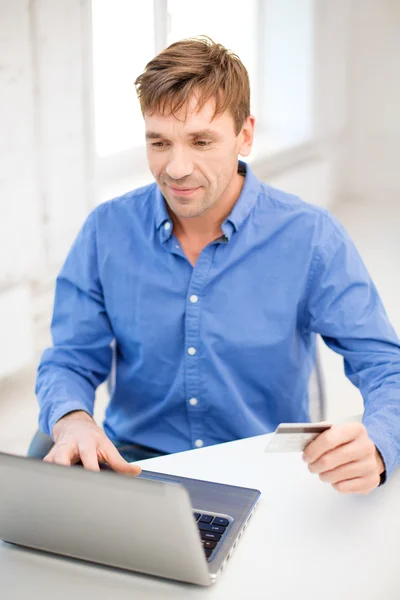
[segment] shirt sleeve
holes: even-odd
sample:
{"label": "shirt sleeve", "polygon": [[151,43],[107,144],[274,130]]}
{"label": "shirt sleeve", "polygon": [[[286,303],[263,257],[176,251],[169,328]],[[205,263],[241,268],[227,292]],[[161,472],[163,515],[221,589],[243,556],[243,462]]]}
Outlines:
{"label": "shirt sleeve", "polygon": [[102,286],[99,277],[96,234],[96,215],[94,210],[88,218],[73,244],[56,282],[55,301],[51,329],[53,346],[44,351],[39,365],[36,386],[36,392],[40,406],[39,428],[50,436],[54,425],[64,415],[75,410],[83,410],[92,415],[96,388],[105,380],[111,369],[113,332],[105,309]]}
{"label": "shirt sleeve", "polygon": [[320,334],[329,347],[343,356],[346,376],[360,389],[364,402],[363,422],[370,437],[381,454],[388,476],[399,463],[400,453],[400,342],[388,318],[379,295],[353,243],[341,225],[332,216],[324,216],[323,232],[315,247],[306,298],[306,320],[309,330]]}

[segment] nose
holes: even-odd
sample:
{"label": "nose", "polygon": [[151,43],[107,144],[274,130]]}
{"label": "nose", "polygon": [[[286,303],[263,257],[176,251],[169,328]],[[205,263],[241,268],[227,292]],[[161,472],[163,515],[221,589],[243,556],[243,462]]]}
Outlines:
{"label": "nose", "polygon": [[182,150],[174,149],[171,154],[170,159],[167,165],[166,170],[167,175],[172,179],[179,180],[191,175],[193,171],[193,164],[186,153]]}

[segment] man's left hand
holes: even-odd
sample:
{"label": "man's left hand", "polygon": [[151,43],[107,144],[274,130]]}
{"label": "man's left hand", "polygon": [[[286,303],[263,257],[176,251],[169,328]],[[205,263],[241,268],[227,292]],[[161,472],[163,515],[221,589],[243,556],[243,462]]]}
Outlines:
{"label": "man's left hand", "polygon": [[386,468],[376,447],[370,438],[364,425],[358,422],[352,422],[333,426],[321,434],[307,446],[303,454],[303,459],[307,462],[310,472],[319,474],[321,481],[330,483],[338,491],[342,493],[350,493],[367,494],[380,484],[380,475]]}

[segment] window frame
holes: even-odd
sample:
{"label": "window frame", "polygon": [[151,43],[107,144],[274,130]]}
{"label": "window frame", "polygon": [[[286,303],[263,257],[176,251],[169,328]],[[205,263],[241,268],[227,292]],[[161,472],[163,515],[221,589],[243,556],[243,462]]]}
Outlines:
{"label": "window frame", "polygon": [[[125,190],[152,182],[152,177],[148,167],[146,156],[146,146],[143,139],[143,145],[137,146],[105,156],[98,155],[94,144],[94,159],[95,185],[97,201],[102,201],[120,193],[119,188]],[[252,105],[255,111],[257,131],[255,147],[248,160],[250,164],[254,163],[258,165],[264,160],[278,153],[298,147],[303,144],[309,144],[313,137],[312,126],[309,134],[301,139],[295,136],[284,139],[271,139],[267,115],[267,111],[262,111],[264,96],[264,86],[260,85],[257,89],[257,95]],[[267,61],[264,25],[269,9],[269,0],[258,0],[256,9],[257,13],[257,26],[255,34],[258,60],[256,67],[256,73],[261,82],[265,77]],[[154,41],[156,54],[167,46],[168,34],[170,26],[170,18],[168,12],[168,0],[153,0],[154,6]],[[314,86],[311,82],[311,105],[315,92]],[[315,63],[315,54],[311,58]],[[93,111],[95,99],[93,93]],[[314,64],[309,67],[314,69]],[[313,28],[313,37],[315,33]]]}

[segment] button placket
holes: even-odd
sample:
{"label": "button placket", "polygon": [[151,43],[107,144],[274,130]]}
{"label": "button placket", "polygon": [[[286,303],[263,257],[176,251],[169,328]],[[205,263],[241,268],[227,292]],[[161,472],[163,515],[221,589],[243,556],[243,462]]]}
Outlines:
{"label": "button placket", "polygon": [[209,270],[215,251],[215,246],[208,246],[201,253],[193,270],[189,285],[186,302],[185,325],[185,346],[186,350],[185,373],[186,404],[193,447],[200,447],[205,444],[205,433],[202,416],[206,409],[205,402],[201,395],[200,385],[201,377],[200,326],[202,306],[202,291],[206,283]]}
{"label": "button placket", "polygon": [[171,253],[186,260],[186,258],[178,241],[176,237],[172,232],[169,239],[170,244],[169,249]]}

